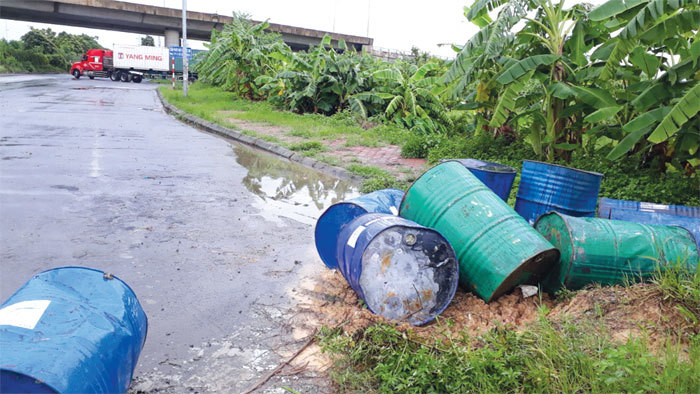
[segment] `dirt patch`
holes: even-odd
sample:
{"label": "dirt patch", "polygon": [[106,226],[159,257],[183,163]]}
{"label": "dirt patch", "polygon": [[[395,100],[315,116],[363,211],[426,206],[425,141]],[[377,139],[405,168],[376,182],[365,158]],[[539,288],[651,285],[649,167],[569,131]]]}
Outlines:
{"label": "dirt patch", "polygon": [[303,138],[288,135],[292,130],[288,128],[266,124],[266,123],[251,122],[233,117],[233,115],[245,113],[243,111],[219,111],[218,113],[223,116],[221,119],[240,130],[251,131],[261,135],[273,137],[281,141],[292,143],[303,141]]}
{"label": "dirt patch", "polygon": [[[437,337],[445,328],[445,322],[448,318],[453,324],[450,329],[453,333],[463,331],[472,336],[480,335],[496,327],[506,327],[516,330],[523,330],[537,319],[539,308],[544,305],[549,312],[547,316],[554,321],[583,321],[589,319],[599,319],[604,323],[613,339],[623,342],[628,338],[646,335],[652,348],[659,348],[669,339],[676,343],[687,344],[690,337],[700,331],[700,325],[690,323],[672,303],[664,300],[662,295],[654,286],[647,284],[639,284],[629,287],[618,286],[583,290],[570,299],[558,300],[546,294],[524,298],[519,288],[488,304],[471,293],[459,289],[450,305],[437,320],[420,327],[413,327],[405,323],[394,324],[401,330],[411,329],[421,337]],[[372,314],[361,302],[339,272],[327,270],[319,275],[314,283],[307,283],[300,293],[306,300],[306,307],[309,311],[307,325],[315,327],[326,326],[331,327],[342,326],[345,331],[350,334],[376,323],[388,321],[377,315]]]}
{"label": "dirt patch", "polygon": [[659,348],[669,339],[676,343],[687,344],[690,337],[700,332],[700,325],[689,322],[677,308],[674,304],[664,299],[660,291],[654,286],[647,284],[639,284],[629,287],[616,286],[612,287],[595,288],[579,292],[571,300],[560,302],[552,308],[549,316],[559,320],[566,319],[577,321],[593,318],[601,319],[614,339],[624,343],[628,338],[646,335],[652,348]]}
{"label": "dirt patch", "polygon": [[401,147],[395,145],[391,145],[379,147],[369,147],[361,146],[345,147],[338,145],[333,152],[328,153],[328,155],[336,157],[348,162],[354,159],[359,160],[362,165],[371,165],[385,170],[389,172],[393,175],[403,179],[408,178],[414,178],[425,170],[426,160],[422,159],[407,159],[401,157]]}

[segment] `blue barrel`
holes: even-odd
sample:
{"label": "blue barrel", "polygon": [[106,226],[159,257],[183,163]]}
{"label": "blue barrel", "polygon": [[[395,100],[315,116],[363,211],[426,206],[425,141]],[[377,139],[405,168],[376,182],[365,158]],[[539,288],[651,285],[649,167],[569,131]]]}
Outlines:
{"label": "blue barrel", "polygon": [[517,172],[514,168],[498,163],[473,159],[444,159],[439,162],[455,161],[461,164],[465,167],[478,179],[503,200],[507,201]]}
{"label": "blue barrel", "polygon": [[448,241],[437,231],[400,217],[383,214],[366,214],[356,218],[342,229],[337,242],[337,257],[340,271],[360,298],[364,300],[370,311],[391,320],[405,321],[415,325],[424,324],[432,320],[448,306],[454,295],[458,284],[458,263],[453,249]]}
{"label": "blue barrel", "polygon": [[617,208],[611,210],[609,219],[626,221],[644,224],[658,225],[675,226],[684,228],[692,234],[695,239],[699,251],[700,249],[700,218],[676,215],[665,213],[633,210]]}
{"label": "blue barrel", "polygon": [[595,216],[598,195],[603,174],[580,170],[552,164],[526,160],[523,163],[519,188],[516,197],[515,210],[531,224],[541,215],[553,211],[576,217],[591,217]]}
{"label": "blue barrel", "polygon": [[598,217],[610,219],[612,210],[623,209],[627,210],[652,212],[689,217],[696,218],[700,218],[700,206],[691,206],[671,205],[634,201],[605,198],[600,198],[598,202]]}
{"label": "blue barrel", "polygon": [[327,267],[331,269],[338,269],[338,263],[336,259],[336,245],[338,236],[344,226],[351,222],[354,218],[367,213],[383,213],[387,214],[398,215],[398,209],[404,195],[403,191],[396,189],[383,189],[346,201],[332,205],[321,215],[316,224],[315,231],[315,239],[316,247],[320,257]]}
{"label": "blue barrel", "polygon": [[83,392],[125,393],[129,386],[147,333],[147,318],[133,291],[127,284],[113,276],[94,269],[75,267],[64,267],[50,270],[37,274],[1,305],[0,314],[0,392]]}

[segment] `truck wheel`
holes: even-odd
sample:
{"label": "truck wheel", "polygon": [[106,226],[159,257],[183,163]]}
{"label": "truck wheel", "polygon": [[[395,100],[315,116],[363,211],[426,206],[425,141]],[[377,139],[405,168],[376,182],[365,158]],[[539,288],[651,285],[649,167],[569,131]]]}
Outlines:
{"label": "truck wheel", "polygon": [[130,82],[131,78],[131,75],[125,72],[122,72],[120,75],[120,80],[123,82]]}
{"label": "truck wheel", "polygon": [[112,72],[109,75],[110,80],[115,81],[119,81],[120,79],[120,72],[116,71]]}
{"label": "truck wheel", "polygon": [[94,80],[95,77],[93,76],[89,76],[90,81],[91,80]]}
{"label": "truck wheel", "polygon": [[81,75],[79,70],[78,69],[74,69],[72,72],[72,76],[73,75],[75,79],[79,79]]}
{"label": "truck wheel", "polygon": [[142,77],[138,75],[134,75],[132,79],[132,82],[137,83],[141,83],[142,81]]}

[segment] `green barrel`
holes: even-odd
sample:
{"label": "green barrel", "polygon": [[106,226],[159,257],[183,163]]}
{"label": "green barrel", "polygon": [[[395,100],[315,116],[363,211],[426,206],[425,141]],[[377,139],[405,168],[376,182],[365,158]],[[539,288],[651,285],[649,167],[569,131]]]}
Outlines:
{"label": "green barrel", "polygon": [[460,284],[488,302],[520,284],[536,282],[559,259],[559,252],[518,214],[460,163],[452,161],[440,164],[429,170],[416,180],[405,195],[400,207],[400,216],[439,231],[452,245],[459,261]]}
{"label": "green barrel", "polygon": [[667,263],[675,264],[680,263],[688,264],[689,268],[694,271],[698,263],[698,251],[694,238],[690,232],[681,227],[644,224],[598,218],[568,216],[557,212],[541,215],[534,227],[561,251],[561,258],[543,284],[546,290],[552,291],[564,286],[568,289],[575,290],[591,283],[597,283],[608,285],[641,280],[648,278]]}

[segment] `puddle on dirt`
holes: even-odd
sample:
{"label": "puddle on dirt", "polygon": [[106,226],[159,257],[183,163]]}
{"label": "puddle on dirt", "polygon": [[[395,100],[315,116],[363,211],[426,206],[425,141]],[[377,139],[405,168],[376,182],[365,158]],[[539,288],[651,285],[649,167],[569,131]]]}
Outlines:
{"label": "puddle on dirt", "polygon": [[249,170],[243,181],[244,186],[250,191],[260,198],[254,205],[265,219],[281,224],[280,217],[286,217],[307,224],[313,225],[324,210],[333,204],[360,195],[355,185],[288,160],[283,159],[240,145],[232,145],[238,163]]}

